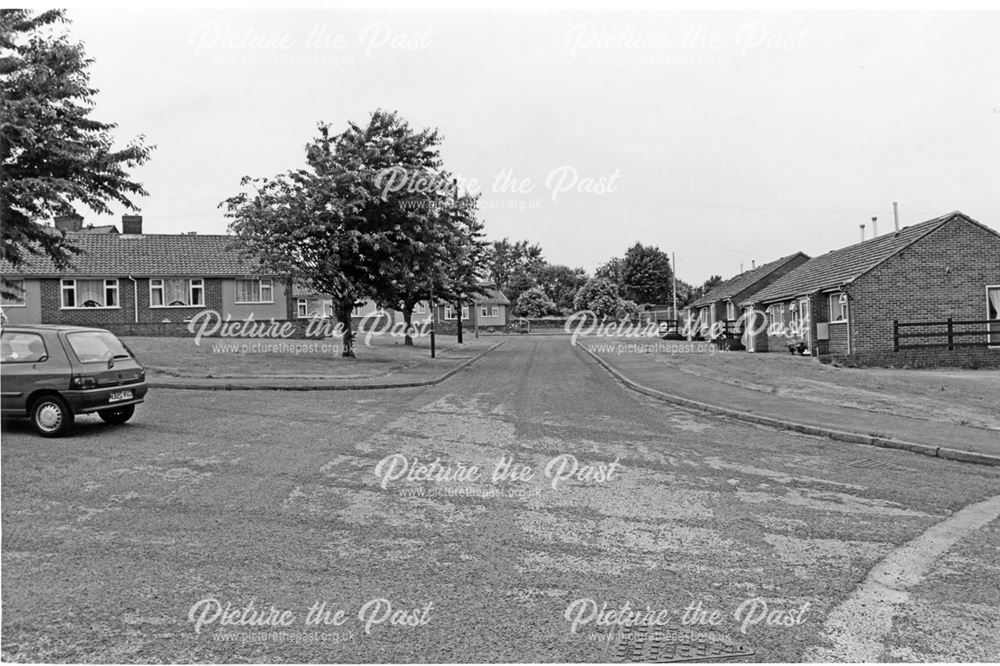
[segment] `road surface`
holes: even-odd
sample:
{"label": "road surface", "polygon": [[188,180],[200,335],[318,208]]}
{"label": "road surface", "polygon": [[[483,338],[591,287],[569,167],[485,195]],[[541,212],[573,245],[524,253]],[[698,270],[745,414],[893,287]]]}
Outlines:
{"label": "road surface", "polygon": [[317,661],[321,662],[524,661],[608,661],[629,620],[643,619],[752,649],[752,660],[997,660],[1000,656],[1000,541],[999,470],[786,433],[687,412],[626,390],[565,337],[517,337],[441,385],[424,389],[319,393],[154,391],[127,426],[107,427],[93,417],[80,418],[74,437],[43,441],[21,424],[6,424],[3,439],[3,656],[8,661]]}

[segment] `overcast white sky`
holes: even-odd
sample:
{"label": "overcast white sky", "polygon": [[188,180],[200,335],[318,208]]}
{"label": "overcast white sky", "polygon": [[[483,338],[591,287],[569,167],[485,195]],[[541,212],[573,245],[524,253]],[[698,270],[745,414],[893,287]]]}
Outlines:
{"label": "overcast white sky", "polygon": [[[69,30],[95,59],[91,81],[100,91],[94,117],[119,123],[121,140],[141,133],[158,146],[150,162],[135,173],[151,195],[141,201],[145,232],[223,233],[227,224],[216,204],[238,190],[241,175],[268,176],[303,164],[303,148],[321,119],[341,130],[349,119],[362,123],[376,107],[399,110],[413,125],[440,128],[446,167],[480,184],[487,235],[538,242],[549,261],[592,269],[639,240],[677,254],[679,277],[694,283],[801,250],[813,256],[858,241],[860,224],[877,214],[880,233],[892,229],[891,201],[899,201],[903,226],[958,209],[997,229],[1000,220],[1000,13],[634,12],[285,11],[73,10]],[[529,192],[498,191],[497,176],[503,172],[519,183],[529,178]],[[90,223],[113,221],[82,210]]]}

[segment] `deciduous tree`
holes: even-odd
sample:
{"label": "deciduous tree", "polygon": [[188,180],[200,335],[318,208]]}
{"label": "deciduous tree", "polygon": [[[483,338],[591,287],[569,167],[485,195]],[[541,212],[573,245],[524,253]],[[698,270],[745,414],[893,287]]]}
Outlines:
{"label": "deciduous tree", "polygon": [[54,216],[73,213],[76,205],[86,206],[97,213],[110,214],[112,202],[137,211],[134,197],[147,195],[141,184],[132,178],[128,172],[146,162],[153,147],[145,145],[141,136],[116,149],[113,131],[117,125],[92,118],[94,99],[98,91],[90,86],[88,70],[93,61],[86,56],[83,46],[57,31],[57,24],[68,23],[63,10],[49,10],[36,14],[26,9],[1,9],[0,14],[0,217],[3,221],[0,257],[16,268],[32,255],[49,256],[59,268],[68,266],[77,250],[64,234],[39,223]]}

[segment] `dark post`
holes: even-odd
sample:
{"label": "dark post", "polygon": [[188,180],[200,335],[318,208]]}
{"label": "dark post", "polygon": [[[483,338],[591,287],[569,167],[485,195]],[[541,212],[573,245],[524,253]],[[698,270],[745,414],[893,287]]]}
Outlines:
{"label": "dark post", "polygon": [[893,334],[894,352],[899,352],[899,323],[898,319],[893,320]]}
{"label": "dark post", "polygon": [[953,319],[950,316],[947,321],[948,348],[950,351],[954,350]]}
{"label": "dark post", "polygon": [[463,341],[462,298],[457,299],[457,343],[462,345]]}

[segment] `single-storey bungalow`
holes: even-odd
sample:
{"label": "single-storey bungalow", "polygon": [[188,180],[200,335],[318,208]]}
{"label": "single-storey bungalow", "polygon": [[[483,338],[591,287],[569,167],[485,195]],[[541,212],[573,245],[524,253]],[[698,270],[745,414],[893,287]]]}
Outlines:
{"label": "single-storey bungalow", "polygon": [[748,336],[749,351],[789,351],[789,345],[799,344],[810,354],[852,364],[924,366],[949,365],[1000,367],[1000,233],[957,211],[813,258],[740,303],[749,322],[752,318],[755,335]]}
{"label": "single-storey bungalow", "polygon": [[727,328],[742,333],[738,323],[743,312],[739,304],[746,298],[766,287],[809,260],[808,256],[800,251],[760,266],[755,267],[723,282],[688,306],[688,315],[706,329],[710,329],[717,324],[728,323]]}
{"label": "single-storey bungalow", "polygon": [[263,320],[291,318],[289,300],[291,284],[287,278],[261,269],[232,248],[233,237],[222,235],[170,234],[142,234],[142,216],[123,216],[123,233],[99,232],[79,226],[82,218],[56,220],[58,228],[67,229],[71,243],[80,249],[67,270],[58,269],[48,257],[33,256],[16,269],[5,262],[0,267],[8,286],[2,304],[4,317],[11,323],[69,324],[108,327],[124,332],[130,325],[181,324],[204,310],[216,310],[222,318]]}
{"label": "single-storey bungalow", "polygon": [[[461,310],[463,327],[491,330],[501,329],[505,326],[509,301],[504,294],[491,285],[484,285],[485,295],[476,295],[471,302],[463,303]],[[332,300],[329,296],[319,295],[295,286],[293,297],[296,318],[327,317],[334,317]],[[393,324],[403,322],[403,313],[390,308],[382,308],[373,299],[366,299],[355,307],[352,313],[352,322],[358,326],[378,312],[383,317],[389,317]],[[435,324],[439,332],[453,332],[457,325],[457,310],[454,304],[437,301]],[[430,320],[430,310],[428,302],[422,301],[413,306],[412,321],[413,325],[419,325]],[[384,325],[380,319],[379,325]]]}

